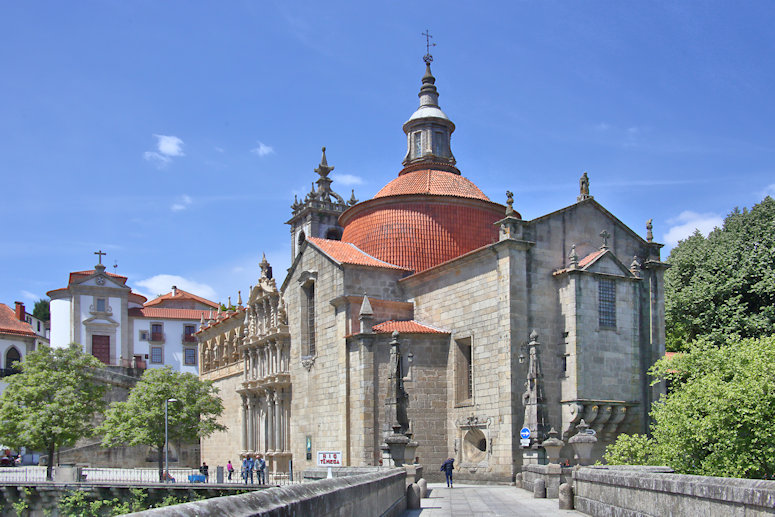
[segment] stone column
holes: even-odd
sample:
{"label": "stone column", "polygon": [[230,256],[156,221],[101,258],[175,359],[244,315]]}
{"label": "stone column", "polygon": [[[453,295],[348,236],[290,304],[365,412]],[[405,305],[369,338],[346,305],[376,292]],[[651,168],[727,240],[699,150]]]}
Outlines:
{"label": "stone column", "polygon": [[244,369],[243,367],[244,379],[242,380],[246,381],[248,380],[249,366],[249,364],[250,358],[248,349],[243,352],[244,360]]}
{"label": "stone column", "polygon": [[250,394],[247,397],[247,403],[246,407],[247,411],[246,425],[247,429],[247,437],[246,450],[250,451],[253,450],[253,419],[254,405],[253,398]]}
{"label": "stone column", "polygon": [[277,391],[274,391],[272,399],[272,404],[273,418],[274,430],[273,451],[280,451],[280,419],[278,401],[279,403]]}
{"label": "stone column", "polygon": [[247,428],[248,424],[247,419],[247,401],[245,395],[241,395],[241,404],[240,408],[242,429],[241,440],[241,450],[246,451],[247,449]]}

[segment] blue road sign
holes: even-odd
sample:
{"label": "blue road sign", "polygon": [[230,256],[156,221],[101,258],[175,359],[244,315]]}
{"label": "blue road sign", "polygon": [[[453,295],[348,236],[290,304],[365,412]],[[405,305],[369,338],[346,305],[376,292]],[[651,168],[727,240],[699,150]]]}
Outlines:
{"label": "blue road sign", "polygon": [[520,432],[520,437],[523,439],[529,439],[531,435],[530,429],[526,427],[523,427]]}

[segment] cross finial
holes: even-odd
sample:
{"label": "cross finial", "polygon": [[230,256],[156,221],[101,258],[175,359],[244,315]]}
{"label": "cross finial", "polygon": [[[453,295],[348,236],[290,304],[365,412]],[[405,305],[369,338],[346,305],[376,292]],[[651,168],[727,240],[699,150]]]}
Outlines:
{"label": "cross finial", "polygon": [[432,56],[430,53],[430,48],[436,46],[436,44],[429,41],[434,36],[430,35],[428,28],[427,30],[421,34],[426,37],[426,54],[423,58],[426,64],[430,65],[433,60]]}
{"label": "cross finial", "polygon": [[94,252],[95,255],[98,255],[99,264],[101,265],[102,264],[101,262],[102,256],[105,256],[106,254],[106,253],[99,250],[98,252]]}
{"label": "cross finial", "polygon": [[603,245],[602,243],[601,249],[607,249],[608,247],[608,239],[612,236],[605,230],[603,230],[599,235],[601,236],[603,240]]}

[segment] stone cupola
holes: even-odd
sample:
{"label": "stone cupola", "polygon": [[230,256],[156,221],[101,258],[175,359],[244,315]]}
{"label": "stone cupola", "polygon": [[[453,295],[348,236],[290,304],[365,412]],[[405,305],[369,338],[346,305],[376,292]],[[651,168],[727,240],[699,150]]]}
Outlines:
{"label": "stone cupola", "polygon": [[440,108],[438,102],[439,94],[435,85],[435,78],[432,74],[430,65],[433,58],[428,54],[424,58],[426,69],[419,94],[420,106],[403,126],[403,130],[407,136],[407,153],[403,161],[405,168],[401,174],[422,168],[431,168],[461,174],[455,166],[456,161],[452,153],[450,145],[451,135],[455,128],[454,124]]}

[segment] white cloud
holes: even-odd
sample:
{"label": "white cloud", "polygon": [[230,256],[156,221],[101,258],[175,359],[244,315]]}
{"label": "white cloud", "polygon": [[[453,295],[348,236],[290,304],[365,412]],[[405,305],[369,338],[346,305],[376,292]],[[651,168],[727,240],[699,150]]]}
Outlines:
{"label": "white cloud", "polygon": [[182,139],[171,135],[162,135],[154,134],[153,136],[157,138],[157,151],[145,151],[144,158],[148,161],[155,162],[160,169],[170,162],[173,157],[186,156],[182,150],[183,144]]}
{"label": "white cloud", "polygon": [[197,282],[177,275],[159,274],[147,279],[135,282],[135,284],[143,288],[142,294],[150,300],[161,294],[165,294],[171,291],[173,285],[179,288],[210,300],[215,301],[217,296],[216,292],[212,287],[207,284]]}
{"label": "white cloud", "polygon": [[29,300],[36,301],[42,298],[29,291],[23,290],[22,289],[21,293],[23,297]]}
{"label": "white cloud", "polygon": [[182,211],[188,208],[193,202],[192,198],[184,193],[178,201],[171,205],[170,209],[174,212]]}
{"label": "white cloud", "polygon": [[256,154],[261,157],[263,157],[274,153],[274,149],[270,146],[259,141],[256,148],[252,149],[251,148],[251,152]]}
{"label": "white cloud", "polygon": [[600,122],[594,126],[594,129],[598,131],[605,131],[609,129],[610,129],[611,125],[605,122]]}
{"label": "white cloud", "polygon": [[336,173],[331,175],[331,177],[336,183],[347,186],[354,185],[360,185],[364,183],[362,178],[358,176],[347,174],[340,174]]}
{"label": "white cloud", "polygon": [[685,239],[693,234],[695,230],[699,230],[703,235],[707,236],[714,228],[722,226],[723,222],[723,218],[717,214],[709,213],[698,213],[691,211],[685,211],[676,217],[667,221],[671,225],[664,237],[664,242],[671,248],[678,244],[678,241]]}
{"label": "white cloud", "polygon": [[775,197],[775,183],[768,185],[764,190],[762,194],[764,196],[770,196]]}

